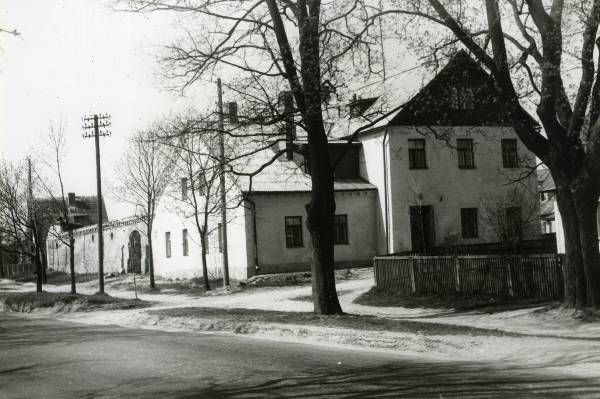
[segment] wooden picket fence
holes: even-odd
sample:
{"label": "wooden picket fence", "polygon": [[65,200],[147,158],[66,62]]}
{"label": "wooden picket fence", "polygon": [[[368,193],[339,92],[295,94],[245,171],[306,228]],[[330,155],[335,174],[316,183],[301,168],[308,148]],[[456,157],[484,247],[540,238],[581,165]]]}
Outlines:
{"label": "wooden picket fence", "polygon": [[502,256],[498,255],[464,256],[394,256],[374,258],[374,269],[376,285],[382,290],[400,292],[408,294],[446,294],[451,293],[497,295],[524,298],[559,298],[563,295],[562,255],[518,255]]}
{"label": "wooden picket fence", "polygon": [[17,264],[6,264],[2,266],[4,271],[3,276],[6,278],[11,278],[27,276],[34,274],[35,268],[33,264],[29,263],[21,263]]}

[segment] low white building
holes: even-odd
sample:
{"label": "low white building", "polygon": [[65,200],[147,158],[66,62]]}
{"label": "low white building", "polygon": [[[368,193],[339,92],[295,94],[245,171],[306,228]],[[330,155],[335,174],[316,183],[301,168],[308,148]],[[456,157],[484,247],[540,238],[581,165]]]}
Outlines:
{"label": "low white building", "polygon": [[[492,79],[468,54],[461,52],[428,84],[399,110],[351,139],[339,140],[352,133],[348,126],[365,124],[363,117],[373,108],[381,107],[381,98],[356,99],[350,104],[349,125],[339,124],[337,139],[330,139],[331,154],[346,153],[335,174],[336,223],[335,230],[335,261],[338,268],[368,265],[373,256],[410,251],[423,253],[443,246],[494,243],[500,240],[493,218],[485,215],[491,206],[502,207],[501,212],[510,221],[526,212],[536,213],[523,238],[536,238],[539,234],[539,209],[536,175],[526,173],[536,160],[515,134],[508,115],[502,110]],[[255,274],[309,270],[310,244],[305,207],[310,198],[310,176],[304,172],[310,168],[302,156],[306,145],[305,139],[291,137],[288,145],[295,152],[282,155],[251,180],[237,179],[229,196],[238,198],[239,205],[228,211],[227,234],[230,277],[243,280]],[[166,196],[158,212],[153,231],[155,273],[167,277],[189,277],[202,275],[201,244],[197,227],[189,212],[175,212],[172,207],[173,197]],[[209,274],[213,277],[221,276],[222,250],[220,218],[214,214],[210,219],[211,233],[207,242]],[[244,161],[247,167],[263,164],[276,153],[267,148]],[[173,176],[173,191],[182,183],[180,176]],[[515,206],[515,194],[518,190],[518,202]],[[510,185],[518,179],[519,185]]]}

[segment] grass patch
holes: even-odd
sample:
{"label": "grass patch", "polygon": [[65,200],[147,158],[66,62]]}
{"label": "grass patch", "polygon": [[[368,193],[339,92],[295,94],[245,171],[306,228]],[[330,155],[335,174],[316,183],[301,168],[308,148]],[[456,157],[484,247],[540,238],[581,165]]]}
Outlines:
{"label": "grass patch", "polygon": [[480,296],[454,294],[440,295],[410,295],[398,292],[389,292],[373,287],[367,292],[356,298],[353,302],[362,305],[384,307],[425,308],[444,309],[450,309],[460,311],[465,311],[478,310],[490,313],[524,308],[535,307],[547,305],[552,306],[557,306],[558,302],[553,299],[524,299],[505,297],[478,295]]}
{"label": "grass patch", "polygon": [[372,316],[345,315],[323,316],[308,312],[289,312],[236,308],[227,309],[217,308],[204,308],[191,307],[187,308],[177,308],[152,310],[147,313],[170,318],[204,318],[210,320],[227,322],[239,325],[241,323],[274,323],[333,328],[341,328],[368,331],[404,332],[431,335],[474,335],[497,336],[515,336],[519,335],[496,330],[416,321],[379,318]]}
{"label": "grass patch", "polygon": [[[196,296],[200,296],[206,294],[203,278],[199,277],[188,279],[182,279],[168,280],[156,279],[155,283],[156,288],[149,287],[149,277],[145,275],[136,275],[136,281],[134,285],[133,274],[128,275],[122,275],[107,284],[113,289],[128,291],[132,291],[137,290],[137,294],[146,294],[175,293]],[[215,289],[222,286],[222,279],[209,281],[211,289]]]}
{"label": "grass patch", "polygon": [[0,293],[0,302],[6,309],[21,312],[29,312],[39,309],[45,309],[56,308],[57,311],[84,311],[134,308],[148,306],[148,303],[137,299],[127,299],[114,297],[104,294],[85,295],[81,294],[41,292],[42,293],[33,292],[10,292],[8,293]]}
{"label": "grass patch", "polygon": [[[53,284],[57,285],[64,284],[70,284],[71,278],[70,273],[63,272],[61,271],[49,270],[46,272],[47,280],[46,284]],[[87,274],[75,274],[76,283],[81,283],[91,281],[97,279],[98,277],[97,273],[91,273]],[[34,283],[37,281],[37,277],[34,273],[34,275],[18,278],[14,280],[17,282],[26,283]]]}

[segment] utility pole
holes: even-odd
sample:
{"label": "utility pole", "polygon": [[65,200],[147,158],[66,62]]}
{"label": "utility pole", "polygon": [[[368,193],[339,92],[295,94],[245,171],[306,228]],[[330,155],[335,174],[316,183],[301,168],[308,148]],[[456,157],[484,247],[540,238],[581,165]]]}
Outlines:
{"label": "utility pole", "polygon": [[[97,224],[98,236],[98,267],[99,289],[99,293],[104,293],[104,272],[103,265],[104,253],[102,207],[101,172],[100,161],[100,145],[99,136],[110,136],[111,132],[107,130],[99,130],[103,128],[111,127],[110,116],[107,114],[102,115],[95,114],[92,116],[82,118],[83,122],[84,138],[94,137],[95,141],[96,165],[97,193],[97,208],[98,220]],[[93,129],[93,133],[89,132]]]}
{"label": "utility pole", "polygon": [[224,287],[229,286],[229,272],[228,255],[227,232],[227,207],[225,181],[225,167],[224,130],[224,119],[221,78],[217,78],[218,98],[219,126],[219,162],[220,184],[221,219],[221,237],[222,243],[223,281]]}

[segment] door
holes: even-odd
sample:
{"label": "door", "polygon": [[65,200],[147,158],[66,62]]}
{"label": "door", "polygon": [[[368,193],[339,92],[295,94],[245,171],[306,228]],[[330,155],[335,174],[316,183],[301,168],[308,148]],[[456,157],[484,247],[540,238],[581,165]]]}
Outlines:
{"label": "door", "polygon": [[141,273],[141,239],[140,235],[138,231],[135,230],[130,233],[128,247],[129,253],[128,266],[127,273]]}
{"label": "door", "polygon": [[425,253],[435,246],[434,210],[432,206],[428,205],[422,206],[410,206],[410,222],[411,234],[412,252]]}

